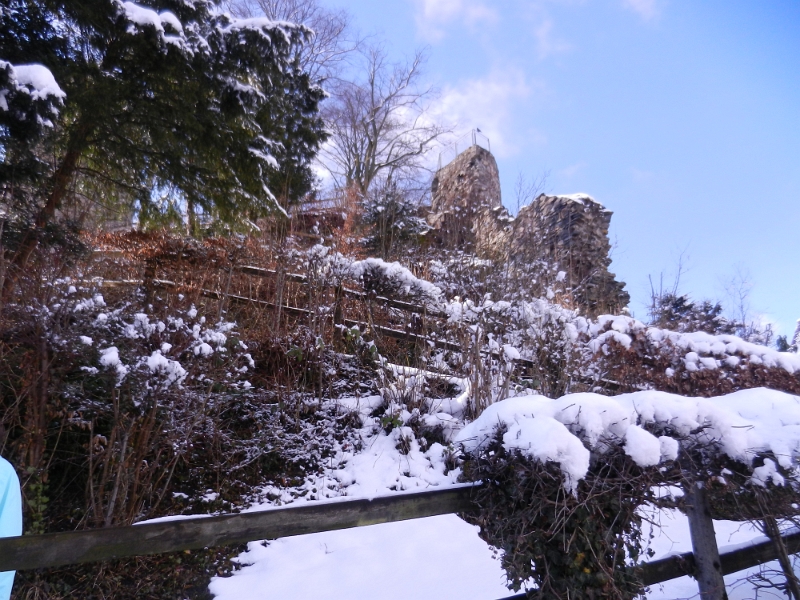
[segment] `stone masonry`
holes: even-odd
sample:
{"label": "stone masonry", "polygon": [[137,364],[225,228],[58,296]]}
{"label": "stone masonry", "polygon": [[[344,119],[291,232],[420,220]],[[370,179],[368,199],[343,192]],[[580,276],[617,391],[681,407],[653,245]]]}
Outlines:
{"label": "stone masonry", "polygon": [[478,238],[476,228],[484,212],[502,208],[499,173],[495,159],[489,151],[477,145],[473,145],[436,173],[432,183],[431,209],[427,219],[434,231],[437,242],[448,247],[473,251]]}
{"label": "stone masonry", "polygon": [[530,204],[521,208],[517,217],[512,217],[502,205],[498,169],[494,157],[484,148],[472,146],[436,174],[432,184],[431,210],[428,217],[436,243],[442,246],[476,253],[479,257],[508,262],[520,269],[542,259],[554,265],[566,274],[565,286],[569,290],[575,304],[587,313],[619,312],[628,305],[629,295],[608,269],[611,263],[608,233],[612,212],[586,194],[548,196],[541,194]]}

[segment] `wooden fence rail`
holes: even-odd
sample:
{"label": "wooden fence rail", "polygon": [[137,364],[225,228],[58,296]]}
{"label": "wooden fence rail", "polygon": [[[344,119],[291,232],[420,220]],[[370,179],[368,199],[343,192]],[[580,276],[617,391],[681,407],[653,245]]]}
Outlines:
{"label": "wooden fence rail", "polygon": [[[424,314],[432,317],[445,319],[449,316],[445,313],[436,309],[407,302],[381,296],[376,296],[371,299],[377,303],[406,312],[420,314]],[[234,269],[247,275],[269,278],[275,278],[280,274],[275,270],[252,266],[239,266]],[[358,300],[365,301],[370,300],[369,294],[347,288],[342,288],[342,292],[344,296]],[[308,284],[308,280],[305,275],[293,273],[282,273],[284,280],[302,284],[304,285]],[[331,288],[335,286],[330,285]]]}
{"label": "wooden fence rail", "polygon": [[[727,575],[778,559],[778,552],[771,540],[747,545],[720,554],[722,575]],[[692,552],[685,553],[641,564],[641,580],[645,586],[650,586],[683,576],[695,574],[695,560]],[[782,537],[789,554],[794,554],[800,552],[800,532],[795,532]],[[527,596],[523,593],[500,599],[503,600],[523,600]]]}
{"label": "wooden fence rail", "polygon": [[471,505],[472,484],[460,487],[380,497],[370,500],[365,499],[324,502],[227,515],[185,518],[131,526],[47,534],[0,538],[0,571],[33,569],[242,543],[255,540],[285,537],[468,511]]}
{"label": "wooden fence rail", "polygon": [[[471,496],[476,484],[431,491],[398,494],[370,499],[343,500],[291,506],[229,515],[190,517],[131,526],[5,538],[0,538],[0,571],[35,569],[242,543],[255,540],[280,538],[469,511],[472,507]],[[690,552],[638,565],[641,581],[647,586],[694,573],[694,555]],[[722,573],[727,574],[777,559],[777,552],[771,540],[736,549],[721,555]],[[790,554],[800,552],[800,532],[794,532],[782,538]],[[524,593],[503,600],[522,600]]]}
{"label": "wooden fence rail", "polygon": [[[389,338],[420,343],[432,343],[437,348],[457,352],[463,351],[463,346],[457,343],[439,338],[374,324],[370,324],[349,319],[343,319],[341,324],[349,327],[356,326],[363,328],[369,328],[379,334]],[[201,288],[196,290],[202,296],[228,302],[257,306],[298,316],[309,316],[313,312],[307,309],[285,305],[257,299]],[[431,316],[443,319],[443,314],[418,305],[377,296],[370,300],[403,311]],[[275,275],[274,271],[252,267],[239,267],[243,273],[253,275],[255,270],[262,271],[259,276]],[[157,287],[166,288],[178,288],[177,283],[167,280],[153,279],[152,284]],[[144,281],[109,281],[102,284],[112,288],[121,285],[144,284]],[[366,302],[368,296],[365,293],[344,289],[343,294]],[[518,357],[514,362],[526,368],[535,366],[534,361]],[[285,274],[286,278],[305,284],[305,277],[297,274]],[[491,354],[500,355],[496,351]]]}

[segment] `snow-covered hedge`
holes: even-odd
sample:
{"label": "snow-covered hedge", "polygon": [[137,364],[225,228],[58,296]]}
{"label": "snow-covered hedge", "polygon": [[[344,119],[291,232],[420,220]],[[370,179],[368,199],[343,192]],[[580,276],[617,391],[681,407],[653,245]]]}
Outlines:
{"label": "snow-covered hedge", "polygon": [[700,450],[712,456],[725,456],[752,469],[751,483],[762,486],[771,483],[783,485],[786,477],[796,478],[800,461],[800,397],[764,388],[757,388],[711,398],[689,398],[657,391],[643,391],[611,397],[590,393],[569,394],[557,400],[534,396],[511,398],[491,405],[476,420],[465,427],[455,439],[469,453],[481,452],[502,430],[502,443],[507,450],[517,450],[535,460],[559,464],[567,491],[575,492],[578,482],[585,477],[589,469],[591,452],[601,456],[608,449],[619,445],[638,467],[652,467],[677,458],[681,447]]}
{"label": "snow-covered hedge", "polygon": [[[84,497],[81,503],[87,524],[104,525],[128,523],[167,504],[164,499],[176,473],[186,478],[186,463],[190,457],[214,457],[218,449],[205,444],[205,434],[223,437],[221,423],[210,415],[231,397],[248,393],[254,362],[246,345],[240,340],[234,322],[210,321],[195,307],[185,303],[156,310],[142,303],[138,293],[112,298],[97,289],[98,282],[87,284],[63,279],[47,285],[25,305],[6,305],[0,323],[0,358],[4,372],[2,406],[11,458],[20,469],[49,481],[54,505],[75,500],[73,480]],[[30,501],[27,517],[34,522],[43,522],[46,496],[38,503]],[[52,474],[61,471],[75,473],[64,481]],[[75,462],[86,466],[77,470]],[[26,381],[40,382],[31,387]]]}
{"label": "snow-covered hedge", "polygon": [[644,592],[631,566],[643,559],[642,506],[663,503],[658,486],[703,485],[713,499],[714,511],[729,510],[725,517],[740,520],[788,517],[796,514],[800,450],[800,397],[759,387],[713,398],[690,398],[652,390],[610,397],[589,393],[570,394],[556,400],[535,396],[512,398],[490,405],[477,420],[465,426],[455,439],[465,452],[463,468],[465,479],[482,482],[476,493],[477,512],[466,518],[480,526],[483,539],[503,552],[501,558],[511,588],[533,585],[538,598],[610,597],[631,599]]}

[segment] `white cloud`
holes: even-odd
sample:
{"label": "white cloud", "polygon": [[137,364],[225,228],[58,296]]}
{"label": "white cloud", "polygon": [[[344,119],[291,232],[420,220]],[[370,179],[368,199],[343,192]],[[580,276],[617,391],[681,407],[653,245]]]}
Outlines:
{"label": "white cloud", "polygon": [[472,28],[489,23],[495,23],[499,17],[497,11],[478,0],[414,0],[416,7],[416,21],[418,30],[422,36],[431,41],[437,41],[444,37],[446,26],[458,22]]}
{"label": "white cloud", "polygon": [[[517,104],[530,98],[533,91],[543,85],[528,80],[523,72],[518,68],[495,69],[485,77],[465,80],[456,86],[446,86],[432,111],[433,118],[453,125],[455,133],[454,138],[473,129],[478,128],[489,138],[492,152],[497,156],[502,157],[513,155],[519,148],[523,141],[529,142],[544,143],[542,134],[521,131],[514,118],[522,110]],[[527,139],[523,140],[521,135],[527,135]]]}
{"label": "white cloud", "polygon": [[565,41],[557,39],[552,35],[553,25],[553,20],[546,18],[534,29],[534,35],[536,39],[537,52],[540,61],[550,55],[560,53],[570,49],[571,45]]}
{"label": "white cloud", "polygon": [[658,0],[623,0],[623,5],[627,8],[637,13],[643,20],[648,21],[652,20],[659,16],[660,12],[660,8]]}

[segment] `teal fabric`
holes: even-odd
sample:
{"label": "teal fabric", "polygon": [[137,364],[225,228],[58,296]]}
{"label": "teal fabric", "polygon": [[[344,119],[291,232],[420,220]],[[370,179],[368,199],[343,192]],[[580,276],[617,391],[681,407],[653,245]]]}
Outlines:
{"label": "teal fabric", "polygon": [[[22,513],[21,496],[19,480],[13,466],[6,460],[0,457],[0,537],[18,536],[22,534]],[[0,572],[0,600],[9,600],[14,580],[15,571]]]}

